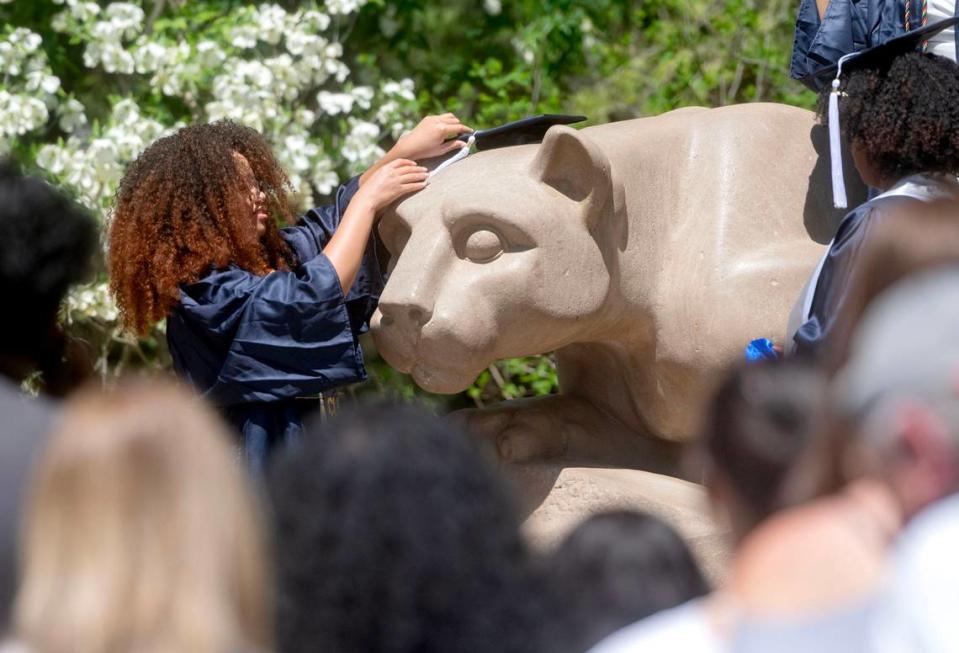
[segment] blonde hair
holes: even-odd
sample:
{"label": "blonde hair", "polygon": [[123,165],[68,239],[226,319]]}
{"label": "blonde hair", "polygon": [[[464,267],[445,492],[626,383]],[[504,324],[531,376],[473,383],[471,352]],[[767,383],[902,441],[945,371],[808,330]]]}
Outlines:
{"label": "blonde hair", "polygon": [[267,651],[270,647],[272,604],[260,518],[241,466],[217,417],[195,397],[167,381],[126,381],[112,394],[84,390],[68,403],[36,473],[24,526],[21,586],[15,608],[16,636],[34,653],[148,653],[156,652],[223,653],[241,650]]}

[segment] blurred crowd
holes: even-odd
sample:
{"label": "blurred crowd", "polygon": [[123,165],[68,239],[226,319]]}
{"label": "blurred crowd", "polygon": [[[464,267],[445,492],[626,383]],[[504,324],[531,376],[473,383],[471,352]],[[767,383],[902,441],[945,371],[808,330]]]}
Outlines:
{"label": "blurred crowd", "polygon": [[[374,403],[307,420],[301,436],[278,452],[261,473],[252,473],[242,460],[236,434],[213,406],[173,378],[129,378],[108,391],[87,382],[89,363],[58,324],[59,305],[69,288],[86,276],[99,240],[92,218],[58,190],[7,165],[0,167],[0,293],[10,310],[0,323],[0,630],[2,653],[249,653],[325,651],[336,653],[816,652],[915,653],[959,650],[959,388],[959,147],[954,135],[935,142],[928,133],[895,137],[896,114],[860,98],[895,87],[919,119],[959,96],[955,67],[911,53],[881,76],[872,71],[848,85],[843,105],[855,118],[849,137],[860,174],[881,189],[896,188],[899,177],[927,172],[939,180],[936,195],[884,203],[880,212],[854,214],[864,224],[854,256],[834,265],[833,280],[842,276],[840,301],[821,307],[816,353],[735,365],[717,384],[687,464],[706,489],[716,521],[728,529],[733,553],[721,581],[713,586],[683,539],[661,519],[640,512],[618,511],[589,517],[551,551],[532,551],[522,536],[520,502],[488,446],[451,421],[409,404]],[[927,91],[911,94],[905,81],[924,76]]]}
{"label": "blurred crowd", "polygon": [[[845,317],[843,346],[827,366],[791,359],[738,366],[718,385],[692,458],[699,467],[717,519],[729,527],[735,551],[722,586],[711,588],[682,539],[663,521],[642,513],[614,512],[587,519],[552,552],[531,552],[524,543],[513,490],[483,444],[448,421],[407,405],[367,405],[309,425],[302,441],[282,452],[261,479],[252,477],[240,460],[234,437],[202,399],[168,379],[129,379],[108,393],[86,386],[58,400],[82,375],[57,324],[57,304],[70,284],[80,278],[95,241],[90,218],[45,183],[5,168],[0,175],[2,292],[17,301],[18,317],[1,322],[0,525],[0,604],[11,651],[290,651],[598,651],[947,651],[958,647],[955,545],[959,545],[959,289],[959,199],[914,206],[876,230],[867,243]],[[45,393],[29,399],[20,386],[36,369],[45,372]]]}

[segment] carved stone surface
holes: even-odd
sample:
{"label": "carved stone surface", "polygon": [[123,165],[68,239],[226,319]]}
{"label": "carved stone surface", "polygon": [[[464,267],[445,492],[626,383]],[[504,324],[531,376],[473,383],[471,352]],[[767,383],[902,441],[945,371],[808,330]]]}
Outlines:
{"label": "carved stone surface", "polygon": [[[515,462],[547,460],[677,474],[678,446],[698,433],[701,407],[722,370],[740,357],[747,342],[759,336],[784,341],[788,312],[842,215],[832,209],[825,138],[810,112],[782,105],[752,104],[713,109],[687,108],[654,117],[585,128],[552,127],[542,143],[476,153],[436,175],[425,190],[402,201],[382,219],[378,230],[396,262],[372,325],[376,345],[385,359],[430,392],[451,393],[465,389],[493,360],[556,351],[561,393],[550,397],[508,402],[466,415],[471,430],[494,441],[501,459]],[[860,181],[850,178],[851,200],[862,191]]]}
{"label": "carved stone surface", "polygon": [[524,530],[527,540],[536,550],[551,550],[588,515],[613,510],[633,509],[651,513],[663,519],[675,528],[689,545],[706,573],[715,584],[721,582],[729,555],[728,534],[712,520],[705,495],[701,486],[676,478],[638,470],[605,468],[565,467],[562,463],[537,462],[530,463],[507,464],[505,468],[523,498]]}

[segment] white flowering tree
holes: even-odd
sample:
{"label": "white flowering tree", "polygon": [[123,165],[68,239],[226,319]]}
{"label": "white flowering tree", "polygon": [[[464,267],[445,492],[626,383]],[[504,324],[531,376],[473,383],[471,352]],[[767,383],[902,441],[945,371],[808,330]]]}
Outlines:
{"label": "white flowering tree", "polygon": [[[352,70],[343,57],[343,43],[364,0],[329,0],[324,3],[304,2],[293,11],[276,4],[255,5],[228,1],[145,0],[141,2],[95,2],[76,0],[0,0],[0,97],[0,152],[40,168],[54,181],[69,189],[107,225],[115,189],[126,165],[154,139],[184,124],[228,118],[265,133],[290,176],[301,209],[329,195],[342,179],[372,163],[382,152],[379,144],[405,130],[417,113],[412,81],[380,79],[372,64],[362,71]],[[148,348],[158,345],[125,339],[117,328],[116,313],[103,277],[71,294],[66,318],[103,348],[97,365],[102,374],[119,369],[132,354],[154,359]]]}

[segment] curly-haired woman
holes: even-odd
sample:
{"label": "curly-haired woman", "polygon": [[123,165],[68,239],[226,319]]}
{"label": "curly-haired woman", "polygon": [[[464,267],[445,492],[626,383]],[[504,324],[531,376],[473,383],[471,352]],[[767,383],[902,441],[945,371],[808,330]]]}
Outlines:
{"label": "curly-haired woman", "polygon": [[244,449],[254,467],[260,467],[275,447],[298,436],[304,415],[319,405],[317,401],[299,401],[335,387],[362,380],[366,375],[357,336],[366,330],[384,283],[383,253],[372,233],[376,214],[399,198],[426,186],[426,170],[411,159],[434,157],[464,145],[453,137],[469,131],[454,115],[426,117],[369,170],[338,188],[334,204],[309,210],[294,227],[278,229],[275,221],[290,221],[289,181],[264,138],[254,130],[226,121],[186,127],[153,143],[128,167],[119,187],[110,236],[111,283],[125,327],[140,334],[166,317],[167,339],[176,371],[222,408],[227,418],[242,434]]}
{"label": "curly-haired woman", "polygon": [[[953,196],[959,188],[959,65],[944,57],[913,52],[890,58],[869,55],[864,63],[845,66],[839,91],[839,111],[843,135],[850,145],[855,164],[864,182],[883,192],[849,213],[840,224],[835,237],[800,303],[801,310],[791,328],[798,353],[819,356],[824,352],[823,344],[833,339],[839,313],[847,303],[852,273],[863,243],[877,226],[888,220],[907,219],[911,209],[938,198]],[[827,112],[825,99],[821,104],[821,119]]]}

